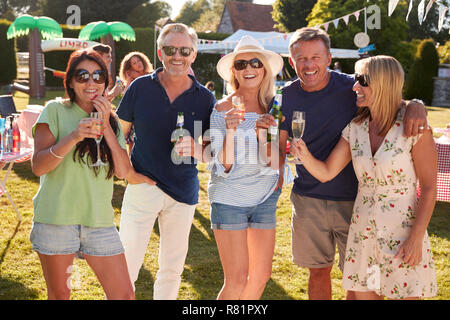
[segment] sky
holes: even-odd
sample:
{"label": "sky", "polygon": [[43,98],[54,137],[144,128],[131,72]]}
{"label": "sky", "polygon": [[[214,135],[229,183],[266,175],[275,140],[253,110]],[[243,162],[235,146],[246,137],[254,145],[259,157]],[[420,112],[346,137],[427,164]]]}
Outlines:
{"label": "sky", "polygon": [[[171,17],[173,19],[177,16],[182,7],[187,0],[163,0],[166,2],[170,4],[172,8],[172,12]],[[276,0],[254,0],[253,3],[260,4],[271,4]]]}

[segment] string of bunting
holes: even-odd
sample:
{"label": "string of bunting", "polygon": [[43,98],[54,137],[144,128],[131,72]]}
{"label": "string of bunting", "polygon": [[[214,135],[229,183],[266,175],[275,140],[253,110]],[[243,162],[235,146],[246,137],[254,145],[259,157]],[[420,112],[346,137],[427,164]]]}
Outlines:
{"label": "string of bunting", "polygon": [[[418,16],[420,25],[425,20],[429,11],[435,2],[439,7],[439,12],[438,31],[442,29],[444,23],[444,19],[446,14],[450,8],[442,4],[436,0],[430,0],[425,8],[425,0],[421,0],[418,7]],[[336,29],[337,28],[341,19],[344,21],[345,25],[348,25],[350,17],[353,16],[359,21],[360,14],[368,8],[363,8],[356,11],[315,26],[317,28],[322,28],[328,31],[329,25],[332,23]],[[199,44],[216,44],[220,43],[232,49],[239,41],[223,41],[203,39],[199,39]],[[263,44],[272,44],[281,41],[281,39],[286,40],[292,33],[272,37],[257,39]],[[395,9],[399,1],[400,0],[389,0],[388,16],[391,16]],[[410,0],[406,20],[407,22],[412,9],[414,0]],[[160,26],[155,25],[155,32],[161,30]]]}
{"label": "string of bunting", "polygon": [[[436,3],[439,7],[439,11],[438,16],[439,14],[438,25],[438,31],[442,31],[441,30],[444,24],[444,21],[446,14],[450,8],[436,0],[429,0],[425,8],[426,0],[420,0],[418,7],[418,14],[419,24],[421,25],[426,18],[433,4]],[[388,16],[391,16],[395,9],[399,1],[400,0],[389,0]],[[406,21],[408,21],[409,16],[412,9],[414,0],[410,0],[408,10],[407,16],[406,17]],[[450,28],[449,31],[450,34]]]}

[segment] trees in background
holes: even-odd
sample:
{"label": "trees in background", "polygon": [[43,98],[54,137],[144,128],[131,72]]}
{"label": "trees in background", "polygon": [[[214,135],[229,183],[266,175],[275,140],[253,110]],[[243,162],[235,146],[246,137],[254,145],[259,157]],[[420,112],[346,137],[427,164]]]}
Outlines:
{"label": "trees in background", "polygon": [[[315,4],[316,4],[317,0],[276,0],[273,5],[274,9],[272,13],[273,20],[278,23],[274,26],[281,32],[290,32],[294,31],[299,28],[307,26],[307,22],[306,19],[310,13]],[[336,2],[342,2],[340,1],[333,1]]]}

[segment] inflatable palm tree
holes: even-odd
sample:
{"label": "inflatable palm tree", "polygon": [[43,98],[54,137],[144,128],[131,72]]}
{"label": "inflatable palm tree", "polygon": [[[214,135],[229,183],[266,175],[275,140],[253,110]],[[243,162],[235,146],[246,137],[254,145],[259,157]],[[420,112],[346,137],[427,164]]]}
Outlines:
{"label": "inflatable palm tree", "polygon": [[41,98],[45,96],[45,84],[44,61],[41,49],[41,36],[45,39],[50,39],[62,37],[63,33],[59,24],[51,18],[43,16],[39,17],[34,17],[26,14],[17,18],[10,26],[7,31],[7,39],[14,38],[29,34],[29,87],[19,86],[15,85],[16,88],[27,93],[34,98]]}
{"label": "inflatable palm tree", "polygon": [[96,22],[92,22],[86,25],[80,32],[78,38],[82,40],[95,40],[100,39],[101,43],[109,45],[112,49],[112,62],[110,68],[111,75],[115,75],[115,50],[114,41],[120,41],[120,39],[131,41],[136,41],[135,32],[131,26],[123,22],[110,22],[98,21]]}

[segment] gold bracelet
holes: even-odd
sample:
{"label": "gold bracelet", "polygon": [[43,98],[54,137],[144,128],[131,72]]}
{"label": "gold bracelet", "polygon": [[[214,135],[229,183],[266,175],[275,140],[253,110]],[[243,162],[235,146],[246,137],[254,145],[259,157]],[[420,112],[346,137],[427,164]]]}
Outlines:
{"label": "gold bracelet", "polygon": [[60,156],[54,153],[53,151],[53,147],[52,145],[49,149],[50,154],[56,158],[61,159],[65,158],[63,157],[65,156]]}

